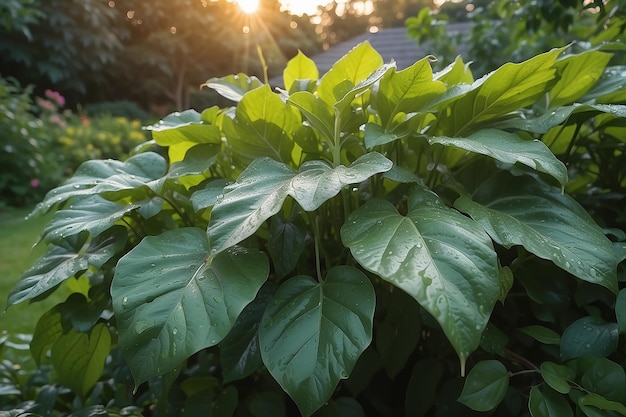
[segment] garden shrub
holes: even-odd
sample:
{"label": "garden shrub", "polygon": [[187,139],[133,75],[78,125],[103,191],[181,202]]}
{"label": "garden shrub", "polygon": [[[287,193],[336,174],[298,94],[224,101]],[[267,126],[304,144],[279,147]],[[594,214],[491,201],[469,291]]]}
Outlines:
{"label": "garden shrub", "polygon": [[145,142],[146,136],[139,121],[107,115],[102,115],[92,118],[74,113],[65,108],[65,99],[60,93],[46,89],[43,97],[32,98],[31,88],[21,88],[15,80],[0,78],[0,128],[3,133],[2,150],[0,157],[0,187],[3,205],[22,206],[34,203],[42,199],[46,192],[60,184],[71,175],[82,162],[92,159],[105,158],[125,159],[135,146]]}
{"label": "garden shrub", "polygon": [[[205,82],[237,105],[171,114],[151,128],[154,142],[164,150],[139,152],[125,161],[93,160],[84,163],[66,183],[48,193],[32,215],[56,211],[40,238],[49,251],[24,275],[9,296],[8,305],[41,299],[62,285],[75,292],[39,320],[30,347],[37,364],[54,368],[56,379],[39,390],[47,400],[31,412],[50,415],[55,406],[78,415],[119,415],[126,405],[145,415],[304,416],[469,416],[482,412],[510,416],[623,415],[626,410],[623,334],[626,330],[626,293],[618,279],[618,266],[625,257],[625,231],[601,228],[569,193],[585,172],[599,174],[576,140],[580,121],[595,120],[607,135],[623,144],[626,107],[613,101],[624,93],[624,73],[607,66],[609,53],[596,51],[568,55],[568,48],[555,49],[518,64],[506,64],[478,80],[460,58],[434,75],[428,57],[399,72],[365,42],[340,59],[321,79],[313,61],[299,53],[284,69],[284,89],[276,91],[243,73]],[[71,408],[65,386],[72,390]]]}

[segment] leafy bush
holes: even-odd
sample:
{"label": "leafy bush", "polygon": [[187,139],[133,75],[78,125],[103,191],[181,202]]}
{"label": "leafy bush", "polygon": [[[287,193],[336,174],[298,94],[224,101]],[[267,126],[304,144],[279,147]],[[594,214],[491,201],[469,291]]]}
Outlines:
{"label": "leafy bush", "polygon": [[449,16],[445,13],[436,13],[424,8],[417,16],[406,19],[407,33],[421,43],[428,41],[433,45],[433,49],[443,62],[453,59],[460,44],[464,44],[468,50],[466,58],[473,60],[473,68],[480,73],[486,73],[509,61],[519,62],[551,48],[571,43],[578,43],[583,47],[596,47],[606,42],[623,40],[626,20],[626,6],[622,0],[596,0],[592,1],[570,0],[521,0],[513,2],[505,0],[471,1],[465,0],[457,4],[451,3],[456,8],[467,8],[466,17],[473,23],[470,36],[450,32],[447,28]]}
{"label": "leafy bush", "polygon": [[131,120],[139,120],[143,122],[148,122],[151,116],[135,102],[124,100],[119,100],[121,101],[92,103],[85,106],[85,110],[86,114],[92,117],[107,116],[111,116],[124,117]]}
{"label": "leafy bush", "polygon": [[596,51],[566,56],[562,47],[517,64],[508,64],[477,80],[460,58],[435,75],[427,58],[399,72],[366,43],[357,46],[320,79],[313,61],[300,54],[290,61],[284,73],[285,90],[276,93],[256,79],[241,74],[207,81],[207,85],[235,102],[237,106],[171,114],[152,128],[153,140],[167,153],[142,152],[124,161],[94,160],[84,163],[70,180],[49,193],[33,214],[57,210],[40,237],[50,248],[9,294],[9,304],[41,299],[62,284],[76,292],[41,318],[30,349],[37,363],[53,365],[59,384],[75,392],[74,408],[113,415],[123,406],[137,406],[157,415],[287,416],[296,414],[325,416],[468,415],[485,410],[508,416],[584,415],[590,416],[622,414],[626,408],[626,378],[621,335],[626,329],[626,292],[620,289],[617,272],[626,251],[624,230],[604,230],[565,190],[575,185],[584,169],[594,173],[597,167],[584,161],[567,167],[548,147],[557,147],[560,155],[574,155],[575,144],[562,152],[558,133],[594,117],[614,139],[623,138],[626,105],[608,104],[623,93],[624,73],[607,67],[608,53]]}
{"label": "leafy bush", "polygon": [[42,97],[36,97],[33,101],[31,88],[21,88],[17,82],[10,79],[0,78],[0,128],[3,133],[2,152],[0,156],[0,187],[3,205],[21,206],[34,203],[41,200],[46,192],[62,183],[83,162],[90,159],[105,158],[125,159],[135,146],[144,142],[146,138],[139,121],[131,121],[125,118],[103,115],[90,119],[83,115],[79,116],[65,108],[65,99],[61,94],[47,89]]}

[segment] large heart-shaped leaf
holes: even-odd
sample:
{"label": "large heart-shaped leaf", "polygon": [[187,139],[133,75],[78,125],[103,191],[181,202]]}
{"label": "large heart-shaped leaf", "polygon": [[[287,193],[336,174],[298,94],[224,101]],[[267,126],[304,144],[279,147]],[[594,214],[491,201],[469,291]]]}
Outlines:
{"label": "large heart-shaped leaf", "polygon": [[332,106],[341,100],[361,82],[367,79],[372,73],[380,68],[383,64],[383,60],[380,54],[367,42],[363,42],[355,47],[333,65],[331,69],[323,76],[319,82],[317,90],[318,96],[328,104]]}
{"label": "large heart-shaped leaf", "polygon": [[308,276],[299,276],[288,280],[280,287],[268,307],[262,320],[259,335],[262,358],[269,371],[287,393],[293,398],[303,415],[308,417],[329,399],[340,379],[348,377],[360,355],[370,343],[372,338],[372,323],[375,306],[375,295],[373,287],[366,276],[356,268],[345,266],[331,268],[323,282],[317,282]]}
{"label": "large heart-shaped leaf", "polygon": [[269,218],[279,212],[287,196],[291,196],[307,211],[314,211],[326,201],[338,194],[344,186],[361,182],[378,173],[385,172],[392,168],[392,162],[380,154],[373,152],[362,156],[349,167],[341,165],[333,169],[323,161],[311,161],[303,163],[298,174],[285,165],[269,158],[263,158],[256,160],[248,166],[235,183],[225,188],[223,197],[219,198],[213,209],[208,231],[212,253],[218,253],[250,236]]}
{"label": "large heart-shaped leaf", "polygon": [[83,163],[77,170],[74,176],[60,186],[50,191],[42,202],[37,205],[31,216],[47,212],[56,204],[67,200],[72,197],[105,193],[121,196],[132,194],[133,190],[144,189],[149,191],[149,183],[163,176],[167,171],[167,161],[160,155],[152,151],[135,155],[124,162],[113,160],[93,160]]}
{"label": "large heart-shaped leaf", "polygon": [[197,228],[185,228],[165,232],[160,235],[146,238],[118,262],[111,289],[111,294],[120,334],[120,342],[137,384],[174,369],[184,360],[197,351],[216,344],[226,336],[244,307],[253,300],[269,273],[269,266],[266,256],[259,252],[236,247],[213,258],[208,257],[208,244],[205,232]]}
{"label": "large heart-shaped leaf", "polygon": [[110,352],[111,342],[111,337],[107,324],[99,323],[88,333],[79,333],[72,330],[58,338],[52,347],[51,356],[53,365],[61,383],[69,387],[80,396],[84,396],[95,384],[101,376],[107,358]]}
{"label": "large heart-shaped leaf", "polygon": [[293,134],[301,125],[300,115],[294,108],[283,102],[279,95],[272,92],[269,86],[265,86],[246,93],[237,106],[235,123],[225,123],[224,128],[228,138],[228,143],[232,147],[234,157],[246,165],[254,159],[262,157],[269,157],[288,164],[292,161],[291,153],[294,146]]}
{"label": "large heart-shaped leaf", "polygon": [[287,91],[292,91],[292,87],[298,80],[317,80],[319,77],[319,72],[314,61],[306,56],[299,50],[296,56],[289,60],[285,69],[283,72],[283,78],[284,86]]}
{"label": "large heart-shaped leaf", "polygon": [[498,160],[509,164],[520,163],[530,167],[540,172],[546,173],[556,179],[563,186],[567,185],[568,176],[566,167],[550,150],[544,143],[536,140],[524,140],[514,134],[494,129],[484,129],[463,138],[433,137],[428,139],[430,144],[436,143],[445,146],[450,146],[472,152],[490,156]]}
{"label": "large heart-shaped leaf", "polygon": [[88,232],[94,237],[115,225],[116,222],[138,207],[136,204],[122,205],[106,200],[98,195],[92,195],[86,197],[75,199],[67,209],[60,210],[56,212],[51,220],[44,229],[41,235],[41,239],[47,242],[53,242],[58,243],[70,236],[72,236],[84,231]]}
{"label": "large heart-shaped leaf", "polygon": [[503,399],[509,385],[509,374],[507,369],[500,361],[494,360],[485,360],[477,363],[471,370],[467,377],[461,394],[458,401],[472,409],[478,411],[489,411],[495,408]]}
{"label": "large heart-shaped leaf", "polygon": [[444,83],[437,80],[433,81],[432,69],[428,58],[423,58],[404,70],[399,71],[391,70],[380,80],[380,84],[373,101],[376,109],[379,113],[382,125],[389,129],[394,116],[400,112],[411,113],[422,111],[426,104],[447,90]]}
{"label": "large heart-shaped leaf", "polygon": [[577,320],[570,324],[564,331],[561,338],[560,346],[561,360],[565,362],[572,359],[588,356],[603,357],[607,357],[617,349],[619,336],[618,325],[615,323],[609,323],[600,318],[589,316]]}
{"label": "large heart-shaped leaf", "polygon": [[87,270],[90,265],[99,268],[121,250],[122,250],[126,242],[127,232],[124,227],[118,226],[104,232],[87,244],[88,233],[83,233],[70,236],[51,246],[47,253],[38,259],[36,263],[21,276],[19,281],[11,291],[7,302],[8,306],[32,299],[52,289],[67,279],[72,277],[79,272]]}
{"label": "large heart-shaped leaf", "polygon": [[409,210],[406,216],[400,214],[392,204],[383,200],[371,200],[350,215],[341,230],[342,241],[350,249],[352,254],[363,267],[407,292],[438,321],[460,358],[462,369],[469,354],[478,347],[482,331],[485,327],[499,293],[499,279],[496,253],[487,234],[473,221],[444,205],[435,194],[428,190],[419,189],[411,195]]}
{"label": "large heart-shaped leaf", "polygon": [[490,177],[470,190],[471,196],[461,196],[455,203],[455,207],[468,214],[479,223],[496,242],[506,247],[520,245],[541,258],[550,260],[566,271],[583,280],[602,285],[617,293],[617,259],[611,243],[587,212],[572,198],[562,193],[558,188],[548,186],[537,179],[526,175],[514,176],[504,171]]}

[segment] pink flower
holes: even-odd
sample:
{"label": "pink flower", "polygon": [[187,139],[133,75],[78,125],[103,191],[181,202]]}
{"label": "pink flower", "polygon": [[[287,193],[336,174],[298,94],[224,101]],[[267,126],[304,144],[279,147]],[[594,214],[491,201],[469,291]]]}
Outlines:
{"label": "pink flower", "polygon": [[47,89],[44,93],[47,98],[56,102],[59,107],[63,107],[65,104],[65,100],[63,96],[58,92]]}
{"label": "pink flower", "polygon": [[54,114],[50,116],[49,121],[53,123],[62,128],[65,128],[67,124],[58,114]]}
{"label": "pink flower", "polygon": [[30,184],[31,187],[34,188],[38,188],[40,186],[40,182],[39,180],[35,178],[36,179],[31,179]]}
{"label": "pink flower", "polygon": [[37,97],[36,100],[37,105],[42,108],[48,110],[55,110],[56,108],[54,104],[51,101],[47,100]]}

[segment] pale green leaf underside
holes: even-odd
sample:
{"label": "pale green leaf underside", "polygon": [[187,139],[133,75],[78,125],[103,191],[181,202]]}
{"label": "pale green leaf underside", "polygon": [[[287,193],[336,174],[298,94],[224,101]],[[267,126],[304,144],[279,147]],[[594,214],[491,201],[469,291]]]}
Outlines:
{"label": "pale green leaf underside", "polygon": [[531,141],[525,140],[514,134],[494,129],[484,129],[463,138],[433,137],[428,139],[430,144],[440,144],[444,146],[450,146],[472,152],[489,156],[502,162],[511,164],[520,163],[547,174],[553,177],[563,186],[567,185],[568,177],[567,170],[564,164],[560,161],[556,157],[545,144],[536,140]]}
{"label": "pale green leaf underside", "polygon": [[263,85],[263,83],[256,77],[240,73],[238,74],[230,75],[223,77],[215,77],[206,81],[202,86],[213,89],[219,94],[228,99],[237,102],[248,92]]}
{"label": "pale green leaf underside", "polygon": [[76,235],[66,238],[57,245],[52,245],[46,254],[41,257],[35,264],[24,273],[9,295],[7,305],[9,306],[35,298],[54,288],[59,284],[72,277],[78,272],[87,270],[92,265],[99,268],[123,248],[126,241],[126,229],[118,226],[102,234],[86,245],[86,236]]}
{"label": "pale green leaf underside", "polygon": [[293,197],[305,211],[314,211],[326,201],[338,194],[343,187],[361,182],[376,174],[388,171],[392,166],[392,162],[378,153],[373,152],[360,157],[350,167],[340,166],[332,168],[323,161],[312,161],[303,163],[298,174],[285,165],[269,158],[263,158],[253,161],[233,185],[226,187],[225,192],[214,207],[208,230],[212,253],[218,253],[250,236],[269,218],[280,211],[284,201],[289,196]]}
{"label": "pale green leaf underside", "polygon": [[499,282],[496,256],[489,238],[477,224],[459,213],[444,206],[433,193],[420,189],[412,196],[412,204],[406,216],[400,215],[392,204],[383,200],[372,200],[351,214],[341,230],[342,241],[350,249],[352,254],[363,267],[407,292],[438,321],[463,363],[467,357],[479,344],[482,331],[485,327],[499,293]]}
{"label": "pale green leaf underside", "polygon": [[269,371],[287,393],[294,399],[304,416],[309,416],[329,399],[339,381],[348,377],[360,355],[370,343],[372,338],[372,324],[375,305],[375,295],[373,287],[365,275],[354,267],[340,266],[329,270],[326,279],[320,283],[307,276],[299,276],[288,280],[279,289],[270,303],[262,320],[259,335],[262,358]]}
{"label": "pale green leaf underside", "polygon": [[212,259],[208,258],[208,244],[205,232],[197,228],[184,228],[166,232],[156,237],[147,237],[119,261],[111,289],[111,294],[120,334],[120,343],[137,384],[172,370],[195,352],[218,343],[227,335],[243,308],[255,298],[257,292],[269,274],[269,266],[266,256],[258,252],[235,247]]}
{"label": "pale green leaf underside", "polygon": [[520,245],[541,258],[550,260],[566,271],[583,280],[602,285],[617,293],[616,256],[611,243],[605,236],[589,215],[574,199],[561,193],[559,189],[545,185],[528,176],[515,177],[503,171],[500,175],[492,177],[472,193],[472,197],[462,195],[455,203],[455,207],[468,214],[479,223],[496,242],[506,247]]}

